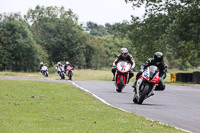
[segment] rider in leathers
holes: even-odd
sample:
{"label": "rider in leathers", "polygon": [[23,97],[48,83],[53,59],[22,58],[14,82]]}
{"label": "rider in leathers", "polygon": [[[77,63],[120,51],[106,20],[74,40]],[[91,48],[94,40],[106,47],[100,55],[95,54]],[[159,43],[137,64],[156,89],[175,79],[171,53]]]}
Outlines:
{"label": "rider in leathers", "polygon": [[129,54],[127,48],[121,48],[121,54],[117,56],[117,57],[113,63],[112,74],[113,72],[113,82],[115,79],[116,66],[119,61],[127,61],[131,64],[131,68],[129,72],[129,80],[134,76],[133,69],[135,67],[135,63],[133,58],[131,54]]}
{"label": "rider in leathers", "polygon": [[132,87],[135,89],[135,86],[140,75],[143,73],[144,69],[151,65],[153,65],[157,66],[160,71],[159,78],[160,76],[160,82],[159,82],[157,87],[154,89],[157,90],[163,91],[165,88],[165,86],[163,80],[166,78],[167,66],[166,62],[163,59],[163,54],[161,52],[157,52],[154,54],[154,58],[151,58],[147,60],[144,64],[144,65],[141,66],[140,70],[137,74],[136,76],[136,80]]}
{"label": "rider in leathers", "polygon": [[41,69],[44,65],[43,62],[40,62],[40,71]]}
{"label": "rider in leathers", "polygon": [[[69,62],[68,60],[64,66],[64,71],[66,74],[66,69],[69,65],[70,66],[72,67],[72,66]],[[72,70],[73,70],[73,69],[72,68]]]}
{"label": "rider in leathers", "polygon": [[60,73],[59,69],[64,66],[60,63],[62,62],[58,62],[56,66],[56,70],[59,75],[60,75]]}

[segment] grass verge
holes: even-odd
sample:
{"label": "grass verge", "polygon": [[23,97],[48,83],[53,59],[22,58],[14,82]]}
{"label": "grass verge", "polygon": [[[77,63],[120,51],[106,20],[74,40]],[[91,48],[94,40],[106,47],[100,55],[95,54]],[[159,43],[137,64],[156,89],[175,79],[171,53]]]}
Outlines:
{"label": "grass verge", "polygon": [[25,132],[30,133],[62,133],[107,133],[133,133],[137,132],[142,133],[156,133],[167,133],[171,132],[176,133],[183,132],[172,127],[164,125],[162,125],[157,122],[153,122],[142,117],[137,116],[131,113],[127,113],[109,106],[105,105],[88,94],[84,93],[80,90],[68,84],[60,83],[49,82],[27,81],[22,81],[6,80],[0,79],[1,84],[0,85],[0,132],[5,133],[21,133]]}

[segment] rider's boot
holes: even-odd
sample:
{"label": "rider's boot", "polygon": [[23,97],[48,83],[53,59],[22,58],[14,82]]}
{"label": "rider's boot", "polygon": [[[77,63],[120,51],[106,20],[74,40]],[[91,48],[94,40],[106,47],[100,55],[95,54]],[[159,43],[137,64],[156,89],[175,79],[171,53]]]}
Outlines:
{"label": "rider's boot", "polygon": [[115,81],[114,76],[112,80],[113,81]]}

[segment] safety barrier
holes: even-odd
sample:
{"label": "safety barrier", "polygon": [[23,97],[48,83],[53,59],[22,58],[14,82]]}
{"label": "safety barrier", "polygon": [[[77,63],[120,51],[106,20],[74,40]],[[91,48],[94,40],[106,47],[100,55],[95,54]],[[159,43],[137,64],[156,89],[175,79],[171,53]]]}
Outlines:
{"label": "safety barrier", "polygon": [[176,75],[178,74],[174,73],[171,73],[170,76],[170,81],[173,82],[177,81],[177,80],[176,77],[177,79]]}
{"label": "safety barrier", "polygon": [[193,83],[200,84],[200,72],[196,71],[198,72],[188,73],[171,73],[170,76],[170,81],[173,82],[179,81],[182,82]]}
{"label": "safety barrier", "polygon": [[195,83],[200,84],[200,72],[196,71],[197,72],[193,72],[193,83]]}

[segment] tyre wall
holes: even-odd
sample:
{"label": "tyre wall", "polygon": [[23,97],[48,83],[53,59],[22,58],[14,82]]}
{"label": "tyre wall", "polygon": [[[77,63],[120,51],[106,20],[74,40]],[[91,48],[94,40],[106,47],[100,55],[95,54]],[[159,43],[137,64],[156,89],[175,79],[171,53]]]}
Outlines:
{"label": "tyre wall", "polygon": [[184,82],[191,83],[200,84],[200,72],[196,71],[197,72],[189,73],[178,73],[170,74],[171,78],[170,76],[171,82],[179,81],[180,82]]}

